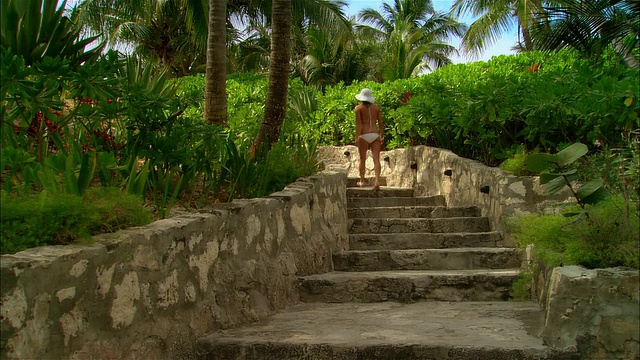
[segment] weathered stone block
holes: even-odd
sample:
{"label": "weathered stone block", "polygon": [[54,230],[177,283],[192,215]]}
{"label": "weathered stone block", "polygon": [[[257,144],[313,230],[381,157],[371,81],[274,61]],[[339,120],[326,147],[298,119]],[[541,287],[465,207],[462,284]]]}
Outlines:
{"label": "weathered stone block", "polygon": [[546,318],[543,333],[543,338],[546,344],[558,348],[564,348],[580,346],[580,350],[588,359],[638,359],[640,340],[640,312],[639,291],[640,276],[638,271],[625,268],[614,268],[589,270],[578,266],[567,266],[553,269],[546,302]]}

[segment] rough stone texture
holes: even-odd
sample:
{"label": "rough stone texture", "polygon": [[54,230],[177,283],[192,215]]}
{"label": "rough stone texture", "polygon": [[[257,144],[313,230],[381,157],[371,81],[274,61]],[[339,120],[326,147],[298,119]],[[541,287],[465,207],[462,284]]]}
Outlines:
{"label": "rough stone texture", "polygon": [[[567,192],[551,197],[543,195],[544,190],[537,177],[517,177],[498,168],[489,167],[476,161],[460,157],[448,150],[424,146],[417,146],[405,149],[397,149],[381,153],[381,175],[385,177],[388,185],[394,187],[406,187],[413,188],[416,196],[428,196],[439,195],[444,197],[448,206],[458,206],[477,205],[481,210],[483,215],[490,219],[492,229],[508,234],[503,221],[505,217],[542,210],[551,204],[572,199]],[[348,177],[358,177],[359,158],[357,148],[353,146],[331,147],[320,147],[320,157],[325,164],[339,164],[348,170]],[[366,176],[373,177],[373,164],[369,153],[367,161]],[[513,240],[507,235],[505,239],[505,246],[513,246]],[[488,193],[482,193],[481,189],[488,186]],[[451,170],[451,176],[444,175],[446,170]]]}
{"label": "rough stone texture", "polygon": [[478,207],[474,206],[447,207],[443,206],[413,206],[409,207],[397,206],[395,207],[363,207],[357,208],[348,207],[347,214],[349,218],[354,218],[358,217],[363,218],[433,218],[456,217],[480,217],[480,211]]}
{"label": "rough stone texture", "polygon": [[346,202],[346,171],[335,168],[297,181],[283,190],[261,199],[241,200],[213,207],[202,213],[186,214],[174,218],[157,221],[150,225],[95,237],[95,244],[43,247],[1,257],[1,359],[194,359],[194,343],[197,338],[213,330],[231,327],[262,319],[300,301],[296,282],[300,276],[332,271],[332,253],[348,249]]}
{"label": "rough stone texture", "polygon": [[501,269],[499,270],[466,270],[432,271],[427,270],[355,272],[341,272],[335,271],[331,273],[306,276],[300,280],[301,300],[307,302],[369,302],[392,301],[406,302],[419,301],[497,301],[509,299],[512,284],[519,274],[519,269]]}
{"label": "rough stone texture", "polygon": [[427,302],[408,304],[386,302],[369,304],[346,303],[342,304],[298,304],[266,320],[245,327],[219,331],[199,340],[198,347],[202,359],[231,360],[239,359],[318,360],[391,360],[503,360],[580,359],[575,353],[559,352],[544,346],[538,335],[542,325],[540,308],[533,302],[479,302],[467,303],[445,302]]}
{"label": "rough stone texture", "polygon": [[446,206],[445,199],[443,196],[430,196],[428,197],[377,197],[379,198],[371,197],[360,197],[350,198],[348,204],[347,203],[348,208],[354,208],[371,207],[375,206],[379,207],[392,206]]}
{"label": "rough stone texture", "polygon": [[585,359],[638,359],[640,346],[640,271],[623,268],[615,268],[588,270],[578,266],[567,266],[553,269],[546,301],[546,313],[543,337],[546,344],[558,348],[578,347]]}
{"label": "rough stone texture", "polygon": [[445,270],[468,269],[491,269],[518,268],[521,263],[519,250],[512,248],[457,248],[453,249],[421,249],[399,250],[373,250],[338,252],[333,254],[334,271],[368,271],[401,270]]}
{"label": "rough stone texture", "polygon": [[423,248],[439,249],[450,248],[473,247],[504,247],[501,234],[498,232],[482,232],[480,233],[408,233],[386,234],[349,234],[350,250],[379,250],[383,249],[392,250]]}
{"label": "rough stone texture", "polygon": [[379,234],[386,233],[402,233],[415,232],[438,233],[455,233],[478,232],[487,232],[491,230],[487,217],[468,217],[464,218],[427,218],[423,219],[417,218],[372,218],[374,219],[361,218],[349,219],[349,230],[351,234],[368,233],[375,233]]}

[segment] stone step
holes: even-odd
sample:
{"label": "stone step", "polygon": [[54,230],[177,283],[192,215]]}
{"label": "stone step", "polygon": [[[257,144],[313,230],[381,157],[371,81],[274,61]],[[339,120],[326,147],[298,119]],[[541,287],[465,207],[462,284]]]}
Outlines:
{"label": "stone step", "polygon": [[516,268],[521,265],[521,251],[514,248],[458,248],[454,249],[421,249],[399,250],[353,250],[333,253],[334,271],[376,271],[399,270],[462,270],[485,269],[501,269]]}
{"label": "stone step", "polygon": [[[357,177],[349,177],[347,180],[347,187],[358,187],[357,182],[358,184],[359,178]],[[365,177],[365,186],[369,187],[373,187],[375,183],[375,177]],[[380,185],[383,186],[387,186],[387,184],[386,177],[380,177]]]}
{"label": "stone step", "polygon": [[362,188],[357,187],[353,188],[347,188],[347,192],[346,194],[347,198],[375,198],[398,197],[405,197],[409,198],[413,197],[414,192],[413,189],[408,188],[390,187],[382,187],[379,189],[374,189],[371,187],[366,187]]}
{"label": "stone step", "polygon": [[304,302],[369,302],[392,301],[406,302],[421,301],[497,301],[509,299],[512,285],[519,275],[520,269],[503,269],[499,270],[448,270],[444,271],[422,270],[357,272],[345,272],[337,271],[303,277],[299,280],[300,299]]}
{"label": "stone step", "polygon": [[466,233],[402,233],[380,234],[349,234],[349,248],[352,250],[380,250],[425,249],[438,249],[468,247],[503,247],[504,243],[501,233],[494,231],[490,232]]}
{"label": "stone step", "polygon": [[348,198],[347,201],[347,208],[379,207],[408,206],[446,206],[446,202],[444,196],[431,196],[427,197],[391,197],[369,198],[364,197]]}
{"label": "stone step", "polygon": [[490,231],[490,224],[487,217],[455,217],[451,218],[393,218],[389,219],[385,218],[375,218],[371,219],[365,218],[355,218],[348,221],[350,234],[373,233],[377,234],[386,233],[413,233],[417,232],[424,233],[449,233],[472,232],[486,232]]}
{"label": "stone step", "polygon": [[536,360],[579,360],[578,354],[557,352],[544,346],[539,334],[542,330],[544,314],[537,304],[530,302],[476,302],[472,303],[422,302],[407,304],[387,302],[370,304],[354,303],[328,304],[314,303],[302,303],[288,308],[260,322],[241,327],[217,331],[197,340],[195,349],[202,359],[234,360],[238,359],[251,360],[387,360],[391,359],[418,360],[453,359],[464,360],[502,360],[507,359]]}
{"label": "stone step", "polygon": [[476,206],[462,206],[456,207],[434,206],[394,206],[390,207],[369,207],[349,208],[347,212],[348,218],[434,218],[457,217],[477,217],[481,216],[481,210]]}

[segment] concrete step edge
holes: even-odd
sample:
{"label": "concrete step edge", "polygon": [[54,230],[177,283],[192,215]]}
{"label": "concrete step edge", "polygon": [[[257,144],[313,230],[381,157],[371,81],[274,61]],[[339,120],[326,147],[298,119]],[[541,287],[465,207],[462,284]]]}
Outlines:
{"label": "concrete step edge", "polygon": [[338,279],[343,278],[409,278],[432,277],[434,276],[445,277],[452,277],[479,276],[486,275],[499,277],[504,276],[513,276],[521,274],[521,268],[508,268],[506,269],[500,269],[452,270],[397,270],[375,271],[350,272],[336,271],[326,273],[303,276],[299,279],[313,279],[334,278]]}
{"label": "concrete step edge", "polygon": [[370,271],[434,270],[452,270],[508,269],[522,266],[522,251],[515,248],[469,248],[431,249],[354,250],[343,251],[332,253],[332,259],[335,271],[357,272]]}
{"label": "concrete step edge", "polygon": [[392,252],[405,253],[424,252],[445,253],[449,252],[466,253],[492,253],[515,252],[521,252],[521,249],[514,247],[462,247],[458,248],[428,248],[424,249],[420,248],[414,249],[383,249],[375,250],[348,250],[335,252],[332,254],[341,254],[339,255],[354,253],[370,254],[371,253]]}
{"label": "concrete step edge", "polygon": [[398,221],[403,222],[418,221],[422,221],[426,222],[444,220],[450,221],[459,220],[488,220],[488,217],[484,216],[457,216],[455,217],[435,217],[431,218],[415,217],[397,218],[399,217],[381,218],[370,218],[366,217],[358,218],[353,218],[353,220],[378,222],[381,221]]}
{"label": "concrete step edge", "polygon": [[366,207],[355,207],[347,208],[347,215],[349,219],[373,218],[384,218],[390,217],[399,218],[431,218],[444,217],[449,218],[463,215],[466,216],[477,217],[481,216],[480,209],[476,206],[458,206],[454,207],[440,206],[386,206],[372,207],[368,206]]}
{"label": "concrete step edge", "polygon": [[470,247],[504,247],[504,241],[500,232],[492,231],[493,232],[463,233],[395,233],[373,234],[349,234],[349,240],[350,248],[354,250],[372,250],[376,249],[385,250],[396,249],[400,250],[405,249],[440,249]]}

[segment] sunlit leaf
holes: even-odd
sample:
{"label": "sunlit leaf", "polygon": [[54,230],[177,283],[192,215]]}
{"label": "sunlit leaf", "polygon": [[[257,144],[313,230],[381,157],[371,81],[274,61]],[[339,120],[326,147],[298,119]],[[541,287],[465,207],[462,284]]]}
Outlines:
{"label": "sunlit leaf", "polygon": [[559,160],[559,166],[565,166],[572,163],[584,155],[588,152],[587,146],[581,143],[575,143],[556,154]]}
{"label": "sunlit leaf", "polygon": [[624,102],[625,106],[630,107],[633,103],[633,96],[631,96],[627,98]]}

